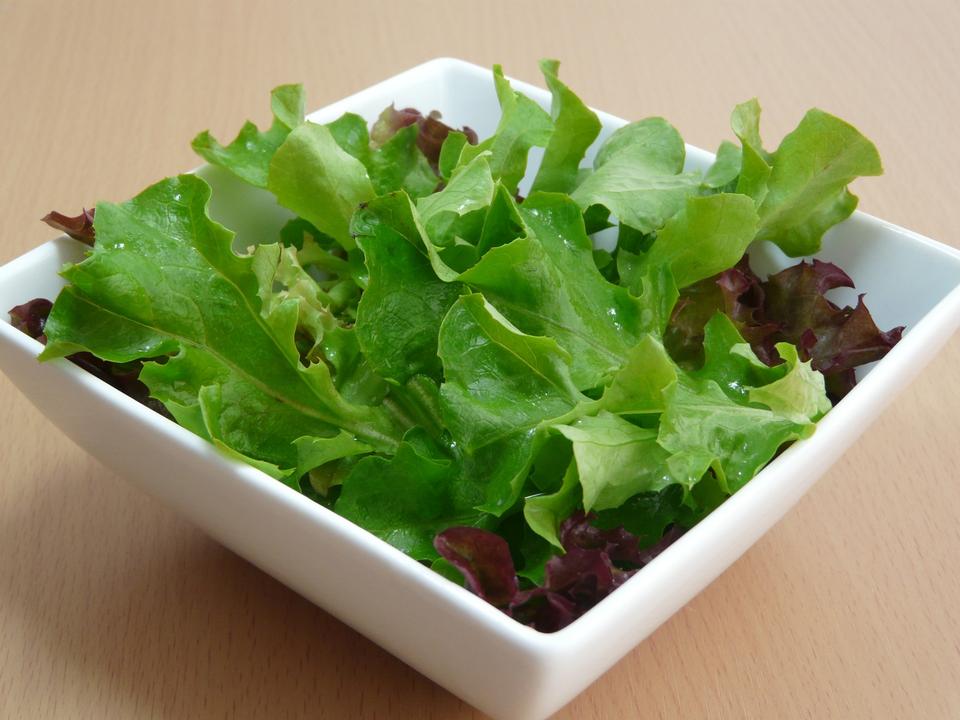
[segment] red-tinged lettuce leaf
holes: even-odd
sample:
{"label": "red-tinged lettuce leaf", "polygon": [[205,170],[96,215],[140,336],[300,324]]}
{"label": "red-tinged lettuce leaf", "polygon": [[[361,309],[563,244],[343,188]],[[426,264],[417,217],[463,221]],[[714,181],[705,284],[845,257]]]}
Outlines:
{"label": "red-tinged lettuce leaf", "polygon": [[561,543],[568,552],[575,549],[601,551],[613,562],[620,566],[637,567],[641,566],[638,538],[620,526],[606,529],[602,529],[589,522],[596,517],[592,514],[588,515],[579,510],[562,523],[560,531]]}
{"label": "red-tinged lettuce leaf", "polygon": [[575,604],[561,594],[542,587],[538,587],[518,593],[509,607],[508,613],[512,618],[541,632],[555,632],[570,624],[582,614]]}
{"label": "red-tinged lettuce leaf", "polygon": [[511,603],[518,591],[518,582],[509,546],[506,541],[494,533],[471,527],[452,527],[438,534],[434,540],[434,546],[441,555],[462,573],[470,590],[496,607],[505,608]]}
{"label": "red-tinged lettuce leaf", "polygon": [[71,217],[55,211],[50,212],[42,218],[42,222],[53,228],[63,232],[72,238],[91,246],[94,244],[95,236],[94,225],[95,209],[83,209],[79,215]]}
{"label": "red-tinged lettuce leaf", "polygon": [[37,298],[21,305],[16,306],[9,310],[12,326],[32,338],[36,339],[45,344],[46,340],[44,333],[46,322],[53,305],[52,301],[42,298]]}
{"label": "red-tinged lettuce leaf", "polygon": [[831,289],[855,287],[850,277],[836,265],[815,260],[811,263],[801,262],[762,281],[750,268],[748,257],[744,257],[734,268],[683,289],[664,337],[665,345],[673,358],[685,369],[698,368],[704,363],[704,332],[708,322],[718,311],[729,317],[742,337],[749,343],[759,359],[771,367],[782,362],[775,346],[781,341],[796,345],[801,361],[812,361],[812,367],[825,375],[829,397],[835,402],[845,396],[855,384],[855,367],[881,359],[900,340],[903,327],[882,331],[876,325],[860,295],[856,307],[840,307],[825,296]]}
{"label": "red-tinged lettuce leaf", "polygon": [[575,547],[568,550],[564,555],[555,557],[548,561],[546,567],[546,587],[561,594],[574,603],[582,612],[594,606],[629,578],[632,572],[620,570],[614,566],[609,555],[602,550],[591,550]]}
{"label": "red-tinged lettuce leaf", "polygon": [[764,350],[774,343],[767,341],[778,329],[778,323],[767,321],[763,314],[764,293],[760,279],[751,269],[746,254],[734,267],[684,288],[681,292],[664,335],[664,345],[677,363],[689,370],[701,366],[704,360],[704,336],[706,325],[717,312],[722,312],[731,319],[742,337],[752,345],[760,358],[771,365],[777,360]]}
{"label": "red-tinged lettuce leaf", "polygon": [[836,398],[844,397],[855,384],[854,368],[879,360],[900,340],[904,327],[897,327],[885,332],[878,329],[860,294],[855,307],[840,307],[826,298],[825,293],[834,288],[855,286],[848,275],[834,264],[813,260],[812,265],[804,262],[773,275],[764,284],[766,314],[779,322],[780,328],[772,340],[789,342],[797,346],[802,361],[811,360],[813,368],[819,370],[827,377],[829,393]]}
{"label": "red-tinged lettuce leaf", "polygon": [[[378,147],[387,144],[390,139],[402,129],[415,124],[418,128],[416,142],[417,146],[426,157],[433,169],[437,170],[442,146],[447,137],[454,129],[441,121],[441,112],[434,110],[425,116],[416,108],[405,108],[397,110],[392,103],[380,115],[370,131],[370,138],[373,144]],[[476,144],[478,140],[476,132],[467,126],[458,131],[464,134],[469,144]]]}
{"label": "red-tinged lettuce leaf", "polygon": [[563,523],[561,530],[565,552],[546,560],[543,585],[521,590],[508,543],[492,531],[473,527],[454,527],[439,533],[434,540],[434,546],[441,556],[462,573],[468,588],[516,620],[541,632],[554,632],[568,625],[606,597],[682,535],[685,530],[673,525],[651,546],[640,550],[638,538],[620,527],[604,530],[593,526],[595,516],[577,512]]}

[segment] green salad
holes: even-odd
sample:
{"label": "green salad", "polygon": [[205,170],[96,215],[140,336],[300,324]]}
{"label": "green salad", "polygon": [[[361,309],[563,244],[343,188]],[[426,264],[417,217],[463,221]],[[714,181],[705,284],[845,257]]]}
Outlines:
{"label": "green salad", "polygon": [[[102,202],[75,218],[53,213],[46,220],[91,245],[86,259],[63,270],[67,285],[53,303],[39,299],[10,310],[14,324],[47,343],[40,360],[67,357],[213,444],[228,456],[247,462],[485,598],[519,621],[546,632],[561,628],[589,609],[750,480],[787,445],[814,432],[817,421],[855,385],[854,367],[880,358],[898,341],[902,328],[879,331],[863,304],[841,308],[825,294],[854,283],[834,264],[805,260],[763,279],[751,269],[747,251],[751,243],[772,242],[792,258],[816,254],[825,231],[851,214],[858,201],[846,188],[854,178],[882,173],[874,145],[848,123],[814,108],[773,151],[763,147],[756,100],[735,107],[730,121],[737,142],[724,142],[706,173],[685,170],[685,143],[672,124],[657,116],[624,125],[598,143],[601,121],[559,78],[557,61],[541,62],[553,101],[549,111],[513,89],[497,65],[492,78],[503,115],[488,138],[446,126],[439,113],[388,106],[372,126],[352,112],[324,125],[305,121],[302,87],[285,85],[272,91],[273,124],[264,131],[248,122],[228,146],[201,132],[192,144],[201,157],[275,197],[291,216],[280,234],[238,251],[232,231],[208,217],[211,187],[195,174],[166,178],[124,203]],[[619,241],[611,252],[595,248],[591,235],[614,227]],[[544,149],[537,169],[527,165],[531,148]]]}

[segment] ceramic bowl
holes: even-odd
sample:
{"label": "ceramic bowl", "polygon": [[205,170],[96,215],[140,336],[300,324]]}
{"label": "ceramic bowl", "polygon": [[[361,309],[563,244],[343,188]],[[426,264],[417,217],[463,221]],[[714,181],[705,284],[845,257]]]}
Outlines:
{"label": "ceramic bowl", "polygon": [[[906,325],[906,335],[887,357],[863,373],[861,383],[821,421],[813,437],[793,445],[716,511],[596,607],[562,631],[545,635],[522,625],[358,527],[253,468],[220,455],[211,445],[64,360],[38,364],[39,343],[0,321],[0,366],[19,388],[62,431],[106,465],[186,516],[210,535],[454,693],[494,717],[515,720],[544,718],[567,703],[712,581],[783,516],[937,351],[960,321],[960,252],[916,234],[859,212],[827,234],[820,258],[838,263],[853,277],[881,328]],[[386,104],[441,110],[448,124],[472,126],[483,137],[493,132],[500,114],[489,70],[453,59],[437,58],[311,114],[310,119],[326,123],[349,109],[372,121]],[[265,193],[250,188],[213,167],[197,170],[216,188],[210,214],[238,233],[238,244],[274,235],[288,215]],[[53,298],[63,284],[56,272],[64,262],[81,259],[84,247],[63,236],[45,244],[0,268],[0,308],[5,309],[39,296]],[[788,260],[769,246],[755,248],[752,255],[768,270],[784,266]],[[689,147],[688,167],[701,170],[711,162],[712,154]],[[514,86],[548,108],[548,92],[517,81]],[[626,122],[601,112],[605,136]]]}

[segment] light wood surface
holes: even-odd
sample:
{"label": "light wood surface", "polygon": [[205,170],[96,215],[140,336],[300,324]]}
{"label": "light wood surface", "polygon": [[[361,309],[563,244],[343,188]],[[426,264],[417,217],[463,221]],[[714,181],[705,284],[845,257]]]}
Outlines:
{"label": "light wood surface", "polygon": [[[733,104],[757,94],[765,107],[764,134],[773,144],[813,104],[856,123],[880,147],[888,174],[856,186],[865,210],[956,246],[960,221],[956,164],[960,156],[959,7],[954,1],[660,2],[226,2],[52,2],[0,0],[0,263],[53,236],[36,220],[50,208],[75,209],[102,199],[123,200],[156,179],[196,165],[188,141],[201,128],[231,137],[243,119],[268,120],[267,91],[280,82],[304,81],[314,109],[426,59],[443,55],[505,66],[509,74],[538,83],[537,58],[560,56],[565,79],[593,105],[631,119],[660,113],[676,124],[689,142],[711,149],[730,134],[726,121]],[[97,464],[69,442],[0,376],[0,718],[476,718],[477,712],[222,547]],[[956,338],[789,516],[723,576],[557,716],[563,718],[960,718],[960,441],[960,342]]]}

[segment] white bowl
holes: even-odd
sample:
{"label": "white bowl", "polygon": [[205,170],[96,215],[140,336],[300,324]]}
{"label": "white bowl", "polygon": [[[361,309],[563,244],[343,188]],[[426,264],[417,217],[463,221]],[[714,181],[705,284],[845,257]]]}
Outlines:
{"label": "white bowl", "polygon": [[[794,504],[936,352],[960,322],[960,252],[860,212],[828,233],[820,258],[836,262],[852,276],[881,328],[907,325],[906,335],[887,357],[863,374],[861,383],[821,421],[813,437],[793,445],[723,505],[598,606],[559,633],[542,634],[513,621],[466,590],[446,580],[370,534],[255,469],[222,456],[206,442],[64,360],[39,365],[40,343],[0,322],[0,366],[32,402],[76,442],[105,464],[185,515],[212,536],[468,702],[497,718],[541,719],[567,703],[732,564]],[[489,71],[458,60],[438,59],[417,67],[312,114],[310,119],[326,123],[349,109],[371,120],[388,104],[441,110],[448,124],[472,126],[482,137],[493,132],[500,114]],[[56,273],[63,262],[81,259],[84,246],[61,236],[0,268],[0,311],[39,296],[53,298],[63,284]],[[199,170],[215,187],[212,215],[237,231],[240,244],[273,235],[288,215],[265,193],[251,189],[212,167]],[[788,260],[768,246],[752,252],[767,269],[783,267]],[[703,169],[713,155],[692,147],[688,149],[688,166]],[[548,92],[516,81],[513,86],[548,107]],[[605,136],[626,122],[600,112]]]}

